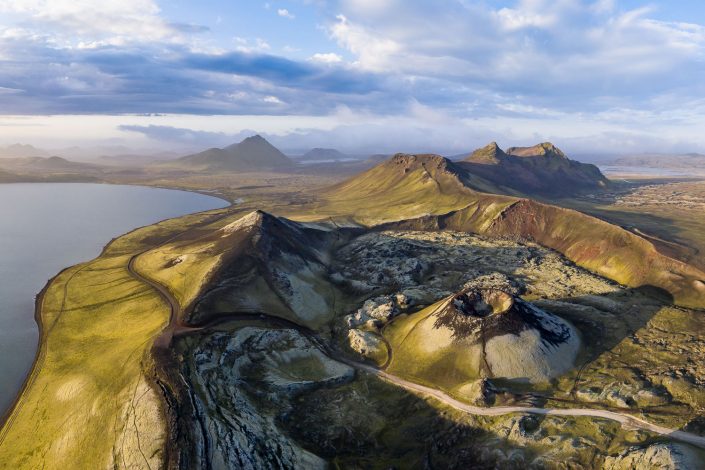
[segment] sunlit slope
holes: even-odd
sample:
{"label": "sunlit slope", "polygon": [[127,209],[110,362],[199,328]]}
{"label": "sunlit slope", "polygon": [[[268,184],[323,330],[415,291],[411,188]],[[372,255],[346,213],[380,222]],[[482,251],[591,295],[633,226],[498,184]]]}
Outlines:
{"label": "sunlit slope", "polygon": [[469,200],[477,198],[477,194],[472,188],[491,190],[491,185],[480,178],[468,175],[447,159],[437,155],[416,155],[398,154],[390,159],[344,182],[334,186],[321,193],[317,202],[311,207],[307,206],[302,210],[295,208],[283,213],[299,220],[312,220],[330,218],[349,219],[362,224],[369,225],[390,220],[400,220],[425,214],[441,214],[467,206]]}
{"label": "sunlit slope", "polygon": [[295,218],[320,219],[331,217],[367,225],[382,225],[386,227],[426,230],[452,230],[529,239],[560,252],[577,264],[623,284],[633,287],[651,285],[667,290],[679,304],[695,307],[705,307],[705,272],[659,253],[650,242],[617,226],[579,212],[529,200],[477,192],[469,185],[482,180],[466,173],[444,157],[429,155],[397,155],[390,160],[323,193],[311,215],[290,214]]}
{"label": "sunlit slope", "polygon": [[394,354],[387,370],[392,373],[448,390],[452,389],[459,383],[478,378],[482,369],[482,346],[464,341],[454,341],[446,328],[435,328],[435,315],[449,300],[443,299],[438,302],[412,315],[400,317],[385,328],[384,335],[392,345]]}
{"label": "sunlit slope", "polygon": [[520,236],[533,239],[539,243],[559,251],[578,264],[623,284],[634,287],[648,285],[660,287],[671,293],[677,302],[694,307],[705,307],[705,273],[687,264],[659,253],[651,242],[617,226],[576,211],[526,200],[520,200],[504,211],[489,230],[493,233]]}

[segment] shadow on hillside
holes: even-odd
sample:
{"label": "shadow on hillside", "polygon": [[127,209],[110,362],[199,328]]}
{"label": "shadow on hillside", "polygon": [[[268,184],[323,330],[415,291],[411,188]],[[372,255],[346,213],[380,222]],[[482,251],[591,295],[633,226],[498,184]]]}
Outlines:
{"label": "shadow on hillside", "polygon": [[584,360],[591,361],[610,350],[642,328],[663,308],[673,304],[673,296],[668,292],[655,286],[644,286],[636,288],[626,288],[613,292],[558,299],[554,301],[536,301],[546,310],[557,314],[573,323],[580,331],[582,337]]}
{"label": "shadow on hillside", "polygon": [[[669,292],[655,286],[643,286],[636,288],[627,288],[614,292],[596,295],[589,295],[553,300],[542,300],[535,303],[544,309],[570,321],[580,332],[582,346],[573,370],[573,385],[570,391],[574,398],[577,390],[582,387],[590,387],[586,372],[594,362],[602,357],[599,367],[607,367],[603,374],[598,368],[590,373],[609,381],[610,374],[609,370],[627,369],[639,375],[635,362],[631,362],[629,357],[621,357],[617,355],[602,356],[611,352],[621,343],[626,340],[636,341],[633,335],[642,328],[646,327],[649,322],[660,310],[673,304],[673,298]],[[592,388],[601,389],[607,383],[593,383]]]}
{"label": "shadow on hillside", "polygon": [[[234,347],[231,358],[222,359],[232,346],[222,334],[213,339],[182,342],[180,352],[188,356],[199,351],[199,345],[208,344],[220,359],[217,367],[205,367],[203,376],[194,383],[195,369],[190,361],[182,361],[180,375],[190,383],[191,397],[186,403],[176,436],[190,466],[210,468],[210,462],[233,461],[239,451],[248,456],[245,462],[269,462],[268,468],[294,468],[284,464],[291,461],[291,447],[285,441],[293,441],[306,450],[332,463],[331,468],[438,469],[464,469],[525,468],[524,463],[535,458],[532,450],[510,443],[495,433],[480,428],[472,416],[447,408],[438,408],[416,395],[360,370],[352,380],[313,384],[287,389],[262,380],[271,365],[269,357],[255,341],[246,340]],[[500,418],[508,431],[518,426],[520,432],[539,437],[536,421],[532,417],[508,416]],[[525,457],[508,462],[504,456],[515,454]],[[278,444],[269,446],[268,437],[275,437]],[[231,381],[218,383],[217,378],[229,377]],[[256,420],[255,414],[275,417]],[[204,401],[204,395],[218,401]],[[209,335],[204,330],[196,335]],[[214,331],[228,331],[225,327]]]}
{"label": "shadow on hillside", "polygon": [[[536,455],[531,449],[513,444],[495,433],[481,428],[474,423],[474,417],[451,409],[436,408],[420,397],[365,373],[358,372],[356,381],[339,386],[322,388],[295,398],[290,411],[278,417],[278,424],[303,447],[332,463],[332,468],[366,469],[371,468],[400,469],[467,469],[524,468]],[[508,422],[507,431],[515,425],[528,435],[538,431],[534,417],[508,416],[499,419]],[[507,455],[514,455],[512,463],[507,459]]]}

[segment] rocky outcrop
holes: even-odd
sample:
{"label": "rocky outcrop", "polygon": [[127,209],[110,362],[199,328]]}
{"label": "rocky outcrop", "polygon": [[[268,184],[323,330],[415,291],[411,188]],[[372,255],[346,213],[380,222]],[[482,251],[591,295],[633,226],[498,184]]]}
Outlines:
{"label": "rocky outcrop", "polygon": [[456,393],[460,397],[466,402],[476,406],[490,406],[495,402],[496,390],[489,380],[485,378],[485,379],[474,380],[460,387]]}
{"label": "rocky outcrop", "polygon": [[380,336],[369,331],[364,331],[356,329],[350,329],[348,332],[348,341],[351,349],[364,357],[379,363],[383,363],[386,359],[389,352],[385,344]]}
{"label": "rocky outcrop", "polygon": [[499,164],[502,158],[504,158],[508,155],[500,148],[496,142],[492,142],[484,147],[475,150],[467,159],[467,161],[484,164]]}
{"label": "rocky outcrop", "polygon": [[344,318],[349,328],[354,328],[364,325],[373,328],[379,328],[390,321],[397,315],[408,310],[414,303],[414,299],[405,293],[401,292],[396,294],[388,296],[381,296],[365,301],[362,307],[353,314],[348,315]]}
{"label": "rocky outcrop", "polygon": [[610,406],[624,408],[642,408],[665,405],[671,402],[672,398],[668,391],[662,386],[656,386],[647,381],[641,380],[635,377],[627,383],[614,382],[605,387],[595,387],[587,386],[577,389],[575,393],[576,398],[582,401],[594,403],[603,403]]}
{"label": "rocky outcrop", "polygon": [[288,438],[280,429],[277,420],[289,413],[291,400],[301,393],[323,385],[334,385],[351,379],[355,372],[346,365],[331,360],[318,350],[310,340],[294,330],[272,330],[254,327],[245,327],[233,332],[218,332],[186,340],[178,346],[183,356],[182,372],[191,384],[191,396],[194,412],[186,432],[200,434],[200,438],[192,438],[192,442],[201,443],[194,451],[192,464],[199,468],[241,468],[245,469],[278,468],[288,469],[307,468],[327,468],[326,462]]}
{"label": "rocky outcrop", "polygon": [[695,470],[703,468],[703,455],[699,452],[685,445],[670,443],[659,443],[643,448],[634,447],[626,450],[616,456],[608,457],[605,461],[603,468],[607,470],[657,469],[666,470]]}

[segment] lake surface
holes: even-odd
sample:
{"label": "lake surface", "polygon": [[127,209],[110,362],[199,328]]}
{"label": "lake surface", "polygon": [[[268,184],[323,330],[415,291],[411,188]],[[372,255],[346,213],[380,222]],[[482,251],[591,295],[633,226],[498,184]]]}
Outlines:
{"label": "lake surface", "polygon": [[34,319],[34,302],[36,294],[42,289],[48,280],[64,268],[96,257],[111,239],[136,228],[170,218],[201,211],[228,206],[222,199],[189,192],[133,186],[104,185],[100,184],[42,183],[38,184],[0,184],[0,415],[11,404],[32,364],[36,351],[38,329]]}

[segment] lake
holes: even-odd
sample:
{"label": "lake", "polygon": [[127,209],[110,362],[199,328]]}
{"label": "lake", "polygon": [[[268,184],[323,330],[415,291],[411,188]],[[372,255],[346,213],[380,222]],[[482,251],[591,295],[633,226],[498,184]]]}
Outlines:
{"label": "lake", "polygon": [[200,194],[181,191],[133,186],[75,183],[43,183],[39,184],[0,184],[0,415],[12,403],[30,368],[36,352],[38,329],[34,319],[34,298],[48,280],[64,268],[96,257],[111,239],[128,231],[166,219],[206,210],[224,207],[229,204],[221,199]]}

